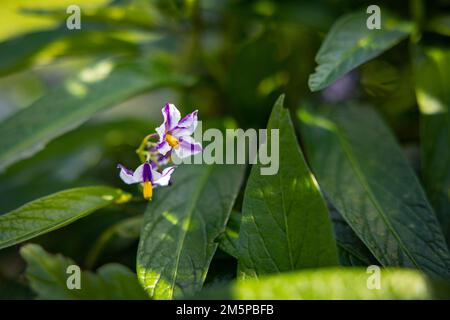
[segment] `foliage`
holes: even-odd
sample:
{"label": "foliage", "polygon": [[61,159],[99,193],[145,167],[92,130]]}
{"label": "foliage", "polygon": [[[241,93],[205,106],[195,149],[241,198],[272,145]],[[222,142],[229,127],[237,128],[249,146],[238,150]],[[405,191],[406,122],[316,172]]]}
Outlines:
{"label": "foliage", "polygon": [[[81,30],[68,30],[66,8],[70,1],[6,0],[0,27],[0,298],[75,299],[161,299],[196,298],[269,299],[423,299],[448,298],[450,274],[450,95],[449,6],[440,1],[410,0],[408,4],[381,0],[381,29],[370,30],[366,25],[368,1],[279,1],[269,0],[233,1],[169,0],[77,1],[81,8]],[[183,164],[172,168],[166,180],[158,156],[169,162],[180,143],[189,141],[197,125],[197,115],[204,129],[262,128],[279,131],[279,161],[276,175],[261,175],[264,164]],[[153,134],[163,118],[160,109],[176,104],[189,119],[170,128],[167,116],[158,134]],[[81,267],[81,291],[67,288],[67,268],[75,264]],[[381,290],[369,290],[367,266],[381,266]],[[276,141],[271,137],[258,148],[270,148]],[[140,168],[133,172],[117,164]],[[212,146],[204,139],[203,151]],[[170,151],[163,154],[162,141]],[[176,135],[176,129],[190,132]]]}

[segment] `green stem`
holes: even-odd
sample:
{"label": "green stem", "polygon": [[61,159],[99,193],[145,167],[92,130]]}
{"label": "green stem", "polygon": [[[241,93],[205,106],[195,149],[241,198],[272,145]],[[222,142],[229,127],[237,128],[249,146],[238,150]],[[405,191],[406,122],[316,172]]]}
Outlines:
{"label": "green stem", "polygon": [[149,134],[143,139],[140,145],[136,151],[140,159],[140,162],[143,163],[147,160],[150,155],[150,153],[146,150],[148,146],[149,140],[150,139],[155,137],[157,135],[153,134]]}

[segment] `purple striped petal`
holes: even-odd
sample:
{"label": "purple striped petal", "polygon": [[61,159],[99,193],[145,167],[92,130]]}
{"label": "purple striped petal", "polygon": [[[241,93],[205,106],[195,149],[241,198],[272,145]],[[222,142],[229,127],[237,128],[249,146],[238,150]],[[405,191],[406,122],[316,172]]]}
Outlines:
{"label": "purple striped petal", "polygon": [[194,132],[198,124],[198,120],[197,116],[198,112],[197,110],[185,116],[171,132],[173,136],[179,139],[180,137],[192,135]]}
{"label": "purple striped petal", "polygon": [[152,182],[153,181],[152,172],[152,168],[151,166],[147,161],[143,166],[142,181],[148,181]]}
{"label": "purple striped petal", "polygon": [[[153,183],[156,185],[162,186],[166,186],[169,185],[172,173],[173,173],[176,167],[172,166],[164,169],[161,174],[158,172],[154,172],[154,175],[155,177]],[[156,176],[157,174],[158,176],[157,178]]]}
{"label": "purple striped petal", "polygon": [[168,152],[164,155],[160,154],[159,153],[156,160],[159,166],[163,166],[167,164],[168,164],[172,154],[172,150]]}
{"label": "purple striped petal", "polygon": [[118,164],[117,168],[120,168],[120,178],[127,184],[131,184],[139,182],[140,181],[136,181],[133,174],[133,171],[127,168],[120,164]]}
{"label": "purple striped petal", "polygon": [[198,116],[197,118],[198,112],[198,110],[195,110],[184,117],[177,125],[178,127],[183,128],[188,128],[194,125],[196,126],[197,124]]}
{"label": "purple striped petal", "polygon": [[152,168],[149,162],[145,162],[145,163],[139,166],[134,172],[133,177],[135,181],[141,183],[147,181],[152,181]]}
{"label": "purple striped petal", "polygon": [[179,143],[178,147],[174,149],[177,156],[181,159],[194,155],[202,151],[202,147],[201,144],[196,142],[193,138],[189,136],[186,136],[179,139]]}
{"label": "purple striped petal", "polygon": [[163,155],[166,155],[171,149],[170,145],[166,142],[168,141],[164,141],[160,143],[156,146],[156,147],[159,153]]}
{"label": "purple striped petal", "polygon": [[178,125],[178,124],[180,120],[181,116],[179,111],[174,104],[166,103],[162,110],[163,118],[164,116],[165,131],[169,131]]}
{"label": "purple striped petal", "polygon": [[166,132],[165,123],[164,123],[155,129],[159,137],[159,138],[158,142],[160,143],[164,141],[165,141],[166,136]]}

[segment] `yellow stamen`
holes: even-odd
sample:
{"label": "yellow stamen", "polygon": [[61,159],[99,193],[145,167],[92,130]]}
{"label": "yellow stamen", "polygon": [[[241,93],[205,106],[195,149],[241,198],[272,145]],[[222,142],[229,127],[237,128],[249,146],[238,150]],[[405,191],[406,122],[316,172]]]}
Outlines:
{"label": "yellow stamen", "polygon": [[152,185],[150,181],[145,181],[143,184],[143,195],[144,199],[149,200],[151,200],[152,196]]}
{"label": "yellow stamen", "polygon": [[166,134],[166,140],[171,147],[173,148],[177,148],[179,144],[179,143],[178,139],[177,139],[170,134]]}

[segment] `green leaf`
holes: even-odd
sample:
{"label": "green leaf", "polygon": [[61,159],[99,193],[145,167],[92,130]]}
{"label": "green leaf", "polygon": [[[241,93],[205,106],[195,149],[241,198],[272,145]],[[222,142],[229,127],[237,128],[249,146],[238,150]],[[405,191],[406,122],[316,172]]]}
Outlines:
{"label": "green leaf", "polygon": [[[44,149],[33,156],[9,167],[0,176],[0,198],[1,208],[4,212],[12,210],[25,203],[46,195],[65,189],[95,184],[111,176],[111,166],[105,166],[100,170],[99,163],[106,161],[110,161],[127,163],[125,156],[129,156],[134,161],[134,153],[124,153],[123,145],[129,145],[131,150],[132,146],[140,143],[144,135],[148,134],[148,128],[156,128],[153,124],[143,120],[117,120],[109,122],[90,122],[50,142]],[[116,177],[111,178],[113,182]]]}
{"label": "green leaf", "polygon": [[137,269],[139,280],[150,296],[157,299],[170,299],[193,293],[201,289],[212,258],[216,250],[218,237],[224,232],[235,199],[239,191],[245,166],[223,165],[184,165],[176,170],[173,176],[173,185],[169,188],[155,191],[154,199],[145,214],[145,219],[138,250]]}
{"label": "green leaf", "polygon": [[[40,0],[39,2],[26,0],[2,0],[2,18],[0,21],[0,40],[4,40],[17,35],[36,30],[42,30],[54,27],[56,24],[64,23],[67,17],[66,10],[69,5],[74,4],[73,0]],[[64,14],[59,20],[52,18],[27,14],[25,14],[24,9],[35,9],[58,10]],[[78,0],[77,5],[80,6],[83,13],[86,9],[90,10],[104,8],[108,1],[109,0]]]}
{"label": "green leaf", "polygon": [[369,289],[368,284],[375,285],[374,273],[361,268],[322,268],[313,270],[307,270],[262,277],[257,279],[238,280],[224,287],[216,287],[212,290],[205,290],[198,298],[203,299],[272,300],[290,300],[370,300],[381,299],[385,300],[402,299],[449,299],[450,283],[438,283],[431,281],[418,271],[403,269],[380,269],[380,289]]}
{"label": "green leaf", "polygon": [[333,207],[329,208],[333,226],[334,232],[338,246],[339,252],[339,258],[341,265],[348,266],[358,266],[379,265],[379,263],[364,244],[357,236],[338,211]]}
{"label": "green leaf", "polygon": [[241,220],[241,212],[232,212],[224,233],[220,236],[219,241],[219,248],[228,254],[237,259],[239,255],[239,232]]}
{"label": "green leaf", "polygon": [[432,18],[428,25],[426,26],[428,30],[432,31],[445,36],[450,36],[450,15],[446,14],[448,15],[440,15]]}
{"label": "green leaf", "polygon": [[60,135],[78,126],[87,120],[97,112],[112,106],[144,91],[167,85],[188,84],[191,79],[172,73],[167,66],[157,62],[114,65],[111,61],[106,60],[80,72],[78,76],[69,80],[28,107],[18,112],[0,124],[0,136],[9,138],[0,140],[0,171],[16,161],[28,157],[44,147],[47,142]]}
{"label": "green leaf", "polygon": [[38,299],[90,300],[91,299],[114,300],[123,299],[147,299],[147,296],[140,286],[134,273],[124,266],[114,263],[105,265],[99,268],[96,274],[89,271],[82,271],[80,281],[81,289],[68,289],[67,283],[69,277],[75,273],[67,273],[67,268],[72,265],[77,265],[74,261],[61,255],[52,255],[48,253],[39,246],[34,244],[27,244],[21,248],[20,253],[27,263],[26,277],[30,283],[31,287],[38,295]]}
{"label": "green leaf", "polygon": [[301,127],[308,158],[321,186],[329,199],[377,259],[385,266],[397,266],[418,268],[430,275],[446,277],[450,277],[450,255],[446,247],[445,240],[433,211],[416,176],[410,167],[391,133],[376,113],[371,108],[348,106],[339,106],[338,108],[300,109],[299,116],[302,122]]}
{"label": "green leaf", "polygon": [[88,187],[69,189],[44,197],[28,203],[6,214],[0,216],[0,249],[5,248],[62,227],[75,221],[99,209],[115,203],[123,203],[131,200],[131,195],[120,190],[109,187],[99,186]]}
{"label": "green leaf", "polygon": [[[242,218],[239,239],[240,253],[239,258],[239,271],[245,276],[256,277],[264,274],[324,266],[338,265],[336,244],[333,238],[331,223],[328,216],[326,205],[315,180],[308,168],[298,145],[290,115],[288,110],[283,108],[283,97],[280,97],[275,104],[267,126],[269,151],[274,143],[279,143],[279,172],[274,175],[262,175],[260,171],[262,164],[253,165],[247,184],[243,201]],[[279,130],[279,141],[271,141],[270,130]]]}
{"label": "green leaf", "polygon": [[371,30],[367,28],[366,23],[369,15],[365,13],[355,13],[343,16],[334,24],[328,33],[317,54],[315,59],[318,65],[314,73],[309,77],[309,86],[312,91],[317,91],[323,89],[348,72],[362,64],[376,57],[388,49],[392,47],[408,36],[411,31],[411,24],[396,19],[383,12],[381,20],[381,29],[377,29]]}
{"label": "green leaf", "polygon": [[63,27],[55,29],[35,32],[19,36],[0,43],[0,75],[8,74],[18,68],[27,66],[30,62],[29,60],[38,52],[46,46],[61,37],[67,32],[67,28],[61,28]]}
{"label": "green leaf", "polygon": [[415,57],[416,93],[421,115],[421,137],[422,171],[424,184],[431,203],[433,205],[447,240],[448,247],[450,248],[450,111],[450,49],[429,48],[422,52],[417,52]]}

